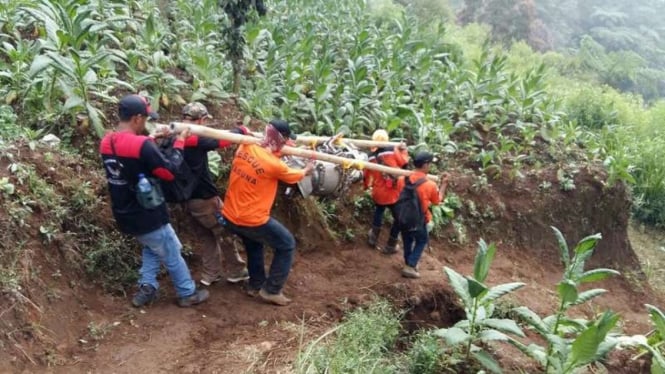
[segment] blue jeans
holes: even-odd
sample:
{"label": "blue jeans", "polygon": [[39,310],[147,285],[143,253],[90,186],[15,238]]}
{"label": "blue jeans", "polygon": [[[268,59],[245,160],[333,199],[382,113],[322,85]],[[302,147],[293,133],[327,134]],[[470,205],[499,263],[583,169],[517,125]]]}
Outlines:
{"label": "blue jeans", "polygon": [[376,204],[374,214],[372,226],[375,227],[381,227],[385,210],[389,208],[393,218],[393,223],[390,230],[390,238],[398,239],[399,231],[393,210],[393,205],[382,205]]}
{"label": "blue jeans", "polygon": [[423,226],[415,231],[405,232],[407,231],[402,232],[402,237],[404,248],[404,256],[405,264],[414,268],[416,267],[424,249],[428,242],[428,233],[425,223]]}
{"label": "blue jeans", "polygon": [[[225,227],[242,239],[247,253],[247,265],[250,278],[248,286],[252,289],[263,289],[270,294],[279,294],[287,279],[292,265],[295,249],[295,240],[292,234],[277,220],[271,218],[264,224],[256,227],[240,226],[234,224],[225,218]],[[264,243],[273,248],[274,254],[268,275],[266,277],[264,261]]]}
{"label": "blue jeans", "polygon": [[166,224],[156,230],[149,233],[137,236],[138,241],[143,245],[142,262],[139,284],[149,284],[158,290],[159,286],[157,279],[161,264],[163,262],[168,271],[176,291],[178,297],[187,297],[193,295],[196,291],[195,283],[193,281],[188,268],[181,254],[182,246],[170,223]]}

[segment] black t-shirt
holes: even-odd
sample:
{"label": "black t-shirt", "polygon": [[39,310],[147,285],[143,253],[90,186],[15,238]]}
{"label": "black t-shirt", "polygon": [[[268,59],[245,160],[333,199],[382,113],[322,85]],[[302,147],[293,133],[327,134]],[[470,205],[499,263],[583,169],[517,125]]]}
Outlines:
{"label": "black t-shirt", "polygon": [[184,158],[182,152],[184,145],[183,141],[178,140],[173,144],[176,150],[174,158],[169,160],[161,153],[152,139],[148,137],[136,135],[130,132],[115,132],[105,135],[100,144],[100,152],[106,173],[111,200],[113,213],[120,231],[133,235],[140,235],[149,233],[168,223],[169,219],[166,204],[161,205],[154,209],[145,209],[138,202],[136,198],[135,187],[138,181],[138,175],[142,173],[147,177],[154,177],[164,182],[174,181],[174,176]]}
{"label": "black t-shirt", "polygon": [[186,139],[185,144],[184,159],[192,172],[198,179],[198,185],[194,188],[191,199],[207,199],[220,195],[212,178],[208,164],[208,152],[229,146],[233,143],[223,140],[219,140],[193,135]]}

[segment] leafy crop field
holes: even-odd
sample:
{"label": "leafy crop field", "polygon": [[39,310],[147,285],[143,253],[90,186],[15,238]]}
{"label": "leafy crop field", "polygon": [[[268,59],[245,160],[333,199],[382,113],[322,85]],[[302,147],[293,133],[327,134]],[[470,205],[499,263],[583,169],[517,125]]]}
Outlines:
{"label": "leafy crop field", "polygon": [[[280,117],[288,120],[300,133],[331,135],[344,131],[348,137],[367,138],[377,128],[387,129],[393,139],[407,141],[411,152],[426,148],[442,156],[436,171],[449,169],[470,180],[468,190],[487,197],[495,180],[524,181],[553,171],[555,178],[541,180],[535,189],[544,194],[570,193],[589,186],[580,182],[581,170],[603,170],[595,176],[603,191],[627,185],[634,219],[654,227],[665,227],[665,105],[658,81],[661,74],[658,32],[635,34],[622,14],[596,9],[591,16],[605,27],[588,28],[589,35],[564,43],[571,51],[543,47],[518,23],[509,31],[486,16],[533,1],[480,1],[475,9],[471,1],[307,0],[254,1],[228,0],[0,0],[0,167],[0,199],[8,218],[1,221],[8,228],[19,222],[37,227],[42,245],[55,245],[75,236],[81,246],[72,251],[90,274],[103,272],[105,289],[124,292],[133,279],[134,258],[122,250],[130,244],[107,232],[111,224],[82,218],[105,209],[99,175],[90,176],[91,183],[54,190],[37,167],[28,165],[25,154],[40,153],[36,142],[48,133],[63,139],[61,154],[46,152],[42,164],[55,168],[62,159],[72,168],[78,156],[89,169],[96,161],[96,141],[116,122],[115,105],[120,96],[129,92],[143,93],[166,118],[177,117],[182,105],[198,99],[213,108],[239,107],[246,123]],[[436,372],[472,369],[501,370],[494,355],[496,344],[509,344],[533,360],[530,365],[544,372],[568,373],[605,359],[607,352],[628,338],[616,332],[619,315],[609,311],[585,318],[571,317],[568,312],[605,292],[579,288],[584,283],[600,281],[616,273],[611,269],[583,270],[599,237],[589,236],[570,251],[561,233],[556,234],[564,275],[555,285],[560,307],[545,318],[522,306],[507,311],[516,318],[494,318],[497,299],[522,286],[515,282],[492,287],[484,283],[496,247],[481,241],[472,275],[464,275],[447,266],[445,275],[461,301],[466,316],[454,326],[419,333],[405,344],[399,335],[401,313],[383,301],[349,316],[347,321],[310,345],[303,344],[292,369],[301,372],[348,372],[350,364],[360,372]],[[29,270],[34,252],[22,250],[31,244],[23,233],[7,229],[2,243],[0,291],[26,304],[22,286],[34,278]],[[480,223],[496,218],[501,206],[482,206],[453,194],[434,213],[438,240],[452,226],[456,244],[468,244],[464,223],[454,218],[463,211]],[[652,357],[654,374],[665,369],[660,346],[665,333],[665,318],[656,305],[647,308],[656,333],[631,343]],[[343,224],[343,203],[319,200],[320,218],[331,226]],[[614,24],[635,40],[649,40],[630,53],[612,51],[620,34],[611,33]],[[357,196],[349,204],[356,211],[368,210],[367,196]],[[349,241],[362,239],[348,223],[338,234]],[[74,194],[75,206],[69,206],[59,194]],[[539,8],[555,13],[551,4],[537,2]],[[573,7],[569,1],[561,1],[559,10]],[[544,17],[546,26],[560,21]],[[652,56],[654,61],[643,62],[640,56]],[[524,341],[537,333],[539,341]]]}

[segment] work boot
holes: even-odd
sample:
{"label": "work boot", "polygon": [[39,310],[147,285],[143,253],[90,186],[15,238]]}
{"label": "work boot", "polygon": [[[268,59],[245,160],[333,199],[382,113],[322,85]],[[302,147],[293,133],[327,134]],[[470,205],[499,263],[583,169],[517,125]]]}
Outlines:
{"label": "work boot", "polygon": [[262,288],[259,292],[259,297],[265,301],[276,305],[283,306],[288,305],[291,301],[292,300],[284,296],[282,292],[281,292],[277,294],[271,294],[266,291]]}
{"label": "work boot", "polygon": [[226,278],[227,282],[232,283],[236,283],[250,279],[249,278],[249,274],[247,268],[244,268],[241,270],[231,274]]}
{"label": "work boot", "polygon": [[156,290],[152,285],[146,284],[141,284],[138,291],[134,296],[132,301],[132,305],[137,308],[153,302],[157,298],[157,294]]}
{"label": "work boot", "polygon": [[178,305],[181,307],[190,307],[201,303],[207,300],[209,296],[209,292],[205,289],[195,290],[195,293],[189,296],[180,298],[178,300]]}
{"label": "work boot", "polygon": [[260,289],[256,289],[252,288],[248,285],[247,285],[243,287],[244,291],[248,296],[253,297],[258,297],[259,295]]}
{"label": "work boot", "polygon": [[406,265],[402,269],[401,273],[403,277],[415,279],[416,278],[420,278],[420,275],[418,271],[413,267]]}
{"label": "work boot", "polygon": [[209,286],[212,284],[222,280],[223,279],[221,275],[211,276],[205,274],[201,277],[200,283],[205,286]]}
{"label": "work boot", "polygon": [[377,243],[380,233],[381,227],[373,226],[369,232],[368,235],[368,243],[370,247],[376,247]]}
{"label": "work boot", "polygon": [[398,238],[391,238],[393,237],[389,238],[386,244],[381,250],[382,253],[385,254],[389,255],[394,254],[398,251],[399,247],[397,243],[398,243]]}

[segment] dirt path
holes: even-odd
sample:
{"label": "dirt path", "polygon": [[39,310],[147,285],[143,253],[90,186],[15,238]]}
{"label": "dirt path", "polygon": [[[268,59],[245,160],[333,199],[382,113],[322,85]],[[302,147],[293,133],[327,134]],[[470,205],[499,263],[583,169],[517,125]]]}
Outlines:
{"label": "dirt path", "polygon": [[[174,305],[170,283],[162,282],[167,293],[154,306],[141,310],[130,308],[127,299],[103,297],[101,307],[104,312],[96,315],[95,326],[103,326],[97,340],[91,339],[90,328],[84,343],[68,342],[75,346],[69,349],[67,363],[53,369],[54,373],[169,373],[288,373],[302,341],[319,335],[338,321],[346,310],[367,302],[375,295],[386,295],[402,305],[420,301],[438,290],[448,290],[442,271],[443,266],[451,266],[466,273],[471,269],[474,252],[453,250],[435,246],[432,253],[426,254],[421,263],[422,279],[410,282],[400,277],[401,255],[387,257],[364,247],[348,247],[325,251],[299,254],[285,290],[295,301],[288,307],[273,307],[245,295],[238,285],[218,284],[211,287],[211,300],[198,308],[182,309]],[[489,277],[492,284],[520,280],[529,284],[509,302],[528,306],[540,313],[550,312],[556,298],[552,287],[560,275],[552,266],[523,258],[516,262],[517,253],[501,248]],[[641,305],[644,295],[629,290],[633,287],[621,278],[604,284],[612,292],[591,306],[577,311],[588,316],[605,307],[621,311],[625,319],[624,328],[629,333],[644,332],[647,327]],[[445,324],[446,316],[437,314],[439,321],[432,319],[430,312],[447,310],[448,305],[421,305],[418,315],[424,320],[412,321],[420,325]]]}

